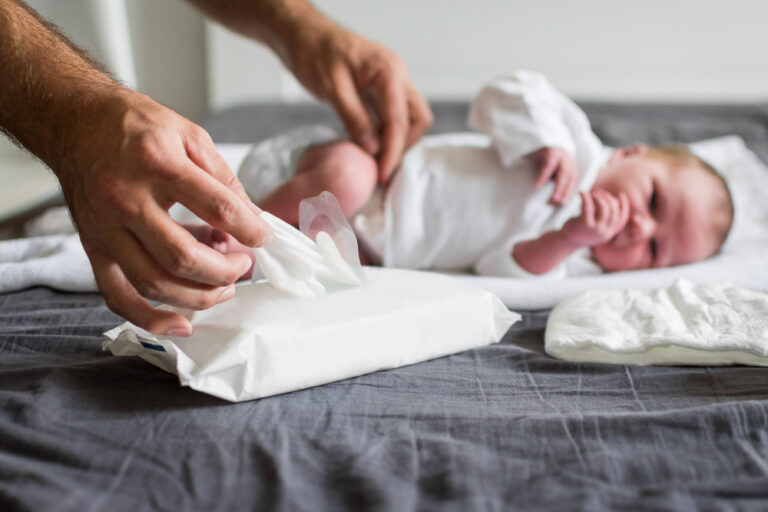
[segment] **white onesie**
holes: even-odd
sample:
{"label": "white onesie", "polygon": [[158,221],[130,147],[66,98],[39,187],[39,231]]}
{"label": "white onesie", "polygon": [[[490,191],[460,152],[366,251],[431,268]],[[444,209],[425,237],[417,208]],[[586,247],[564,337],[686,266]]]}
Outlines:
{"label": "white onesie", "polygon": [[[570,218],[579,215],[581,200],[575,193],[565,205],[556,208],[548,204],[554,186],[552,181],[540,189],[534,188],[538,172],[527,155],[542,147],[561,147],[576,158],[580,172],[577,190],[586,192],[592,187],[598,172],[607,160],[608,150],[592,132],[587,117],[572,101],[553,88],[543,76],[532,72],[520,71],[491,82],[473,99],[467,123],[480,133],[463,133],[429,136],[409,150],[385,194],[367,205],[354,219],[354,227],[363,244],[380,259],[383,266],[416,269],[469,270],[485,275],[528,277],[533,276],[517,265],[511,255],[512,248],[519,241],[536,238],[549,230],[558,229]],[[556,277],[600,273],[585,248],[545,276]]]}

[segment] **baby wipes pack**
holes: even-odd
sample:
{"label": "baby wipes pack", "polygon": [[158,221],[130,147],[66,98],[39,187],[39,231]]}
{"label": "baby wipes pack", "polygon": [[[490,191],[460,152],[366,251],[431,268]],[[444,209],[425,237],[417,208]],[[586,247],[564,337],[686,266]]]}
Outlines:
{"label": "baby wipes pack", "polygon": [[316,241],[267,213],[261,214],[274,230],[274,239],[267,247],[256,250],[257,261],[267,279],[237,285],[235,298],[200,312],[163,306],[183,314],[194,326],[194,334],[189,337],[156,336],[127,322],[106,333],[104,348],[119,356],[138,356],[179,377],[180,384],[231,401],[243,401],[302,389],[385,369],[395,368],[498,342],[520,316],[508,310],[495,295],[447,276],[433,273],[360,266],[352,243],[337,215],[321,208],[306,224],[317,229]]}

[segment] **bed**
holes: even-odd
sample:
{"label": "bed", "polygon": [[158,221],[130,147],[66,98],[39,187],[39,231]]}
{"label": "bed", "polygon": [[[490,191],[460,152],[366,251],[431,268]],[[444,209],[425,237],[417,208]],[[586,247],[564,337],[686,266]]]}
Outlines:
{"label": "bed", "polygon": [[[260,400],[234,404],[179,386],[175,377],[137,358],[118,358],[101,351],[102,333],[120,323],[99,295],[33,288],[0,296],[0,510],[513,510],[546,509],[569,510],[765,510],[768,506],[768,375],[765,369],[750,367],[643,367],[561,362],[543,352],[543,333],[548,311],[528,311],[498,344],[427,362]],[[607,143],[691,141],[727,134],[740,134],[752,150],[768,162],[768,105],[645,105],[582,103],[600,137]],[[302,123],[334,122],[329,110],[317,105],[252,105],[221,112],[203,124],[219,142],[253,142]],[[434,132],[462,130],[467,105],[436,102]]]}

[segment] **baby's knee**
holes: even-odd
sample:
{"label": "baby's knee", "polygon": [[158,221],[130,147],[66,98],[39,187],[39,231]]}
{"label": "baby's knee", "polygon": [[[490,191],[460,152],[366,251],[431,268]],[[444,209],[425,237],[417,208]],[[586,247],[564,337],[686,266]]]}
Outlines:
{"label": "baby's knee", "polygon": [[333,154],[329,156],[325,163],[326,170],[329,181],[329,190],[337,197],[345,215],[351,215],[366,203],[370,197],[377,183],[378,175],[378,167],[374,158],[358,146],[350,142],[339,142],[334,149]]}

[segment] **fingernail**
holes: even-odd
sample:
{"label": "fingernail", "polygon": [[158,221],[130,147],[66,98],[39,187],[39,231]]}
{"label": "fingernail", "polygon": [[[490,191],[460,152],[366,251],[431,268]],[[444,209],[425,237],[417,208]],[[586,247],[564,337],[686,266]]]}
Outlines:
{"label": "fingernail", "polygon": [[172,328],[165,334],[169,336],[187,337],[191,335],[192,334],[191,329],[192,328],[183,328],[175,327],[177,328]]}
{"label": "fingernail", "polygon": [[222,303],[232,298],[235,294],[235,285],[231,285],[224,289],[219,298],[218,303]]}
{"label": "fingernail", "polygon": [[263,235],[257,246],[258,247],[262,247],[267,245],[272,241],[273,237],[273,235],[271,231]]}
{"label": "fingernail", "polygon": [[245,257],[240,257],[241,262],[239,265],[239,269],[238,271],[239,275],[245,274],[244,273],[248,270],[249,270],[253,262],[250,257],[246,256],[248,255],[242,255]]}
{"label": "fingernail", "polygon": [[360,138],[360,143],[363,148],[370,154],[375,155],[379,150],[379,146],[378,141],[372,134],[367,134]]}

